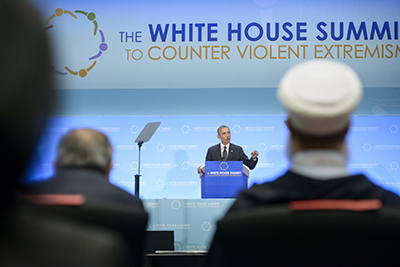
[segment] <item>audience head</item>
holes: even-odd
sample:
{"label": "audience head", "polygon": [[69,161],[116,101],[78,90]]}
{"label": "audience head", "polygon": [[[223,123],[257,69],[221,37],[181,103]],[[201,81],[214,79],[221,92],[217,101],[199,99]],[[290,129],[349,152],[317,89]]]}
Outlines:
{"label": "audience head", "polygon": [[51,64],[48,40],[43,29],[41,18],[35,9],[23,1],[19,0],[0,0],[0,35],[2,39],[0,43],[0,136],[2,142],[2,148],[0,152],[2,172],[0,199],[2,205],[11,200],[15,194],[19,182],[35,150],[46,121],[46,117],[50,115],[51,105],[54,101],[53,96],[54,91],[50,77],[49,68]]}
{"label": "audience head", "polygon": [[112,166],[111,162],[113,150],[109,140],[106,135],[96,130],[87,128],[78,129],[72,130],[65,135],[61,140],[58,146],[56,164],[56,169],[71,168],[85,168],[99,170],[106,174],[107,178]]}
{"label": "audience head", "polygon": [[290,139],[292,152],[309,149],[331,149],[342,150],[344,141],[349,125],[349,116],[358,105],[362,97],[362,86],[359,78],[353,69],[343,63],[337,61],[323,60],[311,60],[296,65],[290,69],[283,77],[278,88],[277,97],[289,114],[287,125],[292,134]]}

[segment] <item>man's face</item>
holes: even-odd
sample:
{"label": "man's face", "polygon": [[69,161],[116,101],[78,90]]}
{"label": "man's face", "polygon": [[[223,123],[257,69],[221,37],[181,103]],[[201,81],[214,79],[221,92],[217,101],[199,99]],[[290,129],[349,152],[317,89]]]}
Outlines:
{"label": "man's face", "polygon": [[220,129],[219,134],[218,133],[217,137],[222,140],[221,141],[223,145],[228,145],[226,144],[230,143],[231,136],[230,129],[226,127],[227,128],[224,128]]}

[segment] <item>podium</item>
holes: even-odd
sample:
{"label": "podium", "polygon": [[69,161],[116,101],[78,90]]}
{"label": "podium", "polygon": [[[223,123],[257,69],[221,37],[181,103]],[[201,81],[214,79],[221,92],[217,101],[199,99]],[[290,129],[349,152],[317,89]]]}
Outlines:
{"label": "podium", "polygon": [[206,164],[201,167],[204,173],[201,177],[201,198],[236,198],[239,192],[243,190],[248,188],[249,168],[240,161],[206,161]]}

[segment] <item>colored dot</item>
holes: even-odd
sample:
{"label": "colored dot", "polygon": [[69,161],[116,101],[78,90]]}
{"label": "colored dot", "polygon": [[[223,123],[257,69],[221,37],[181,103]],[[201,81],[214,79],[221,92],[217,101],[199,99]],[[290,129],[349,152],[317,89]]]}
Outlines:
{"label": "colored dot", "polygon": [[87,71],[85,69],[81,69],[79,72],[79,76],[83,78],[84,77],[87,75]]}
{"label": "colored dot", "polygon": [[91,21],[95,20],[96,16],[95,14],[91,12],[91,14],[90,12],[87,16],[87,18]]}
{"label": "colored dot", "polygon": [[101,45],[100,43],[99,49],[102,51],[106,51],[108,47],[106,43],[102,43]]}
{"label": "colored dot", "polygon": [[55,12],[55,13],[57,16],[61,16],[63,14],[63,10],[61,8],[57,8]]}

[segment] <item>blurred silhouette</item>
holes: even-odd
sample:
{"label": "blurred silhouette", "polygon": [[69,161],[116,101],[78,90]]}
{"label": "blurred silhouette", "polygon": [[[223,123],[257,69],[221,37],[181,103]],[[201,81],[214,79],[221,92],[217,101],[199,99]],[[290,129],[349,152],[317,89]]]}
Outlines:
{"label": "blurred silhouette", "polygon": [[33,154],[52,107],[56,102],[54,87],[50,77],[49,67],[51,63],[50,56],[51,52],[41,22],[41,18],[34,8],[21,0],[1,0],[0,5],[0,35],[3,40],[0,44],[0,137],[3,144],[0,152],[2,175],[0,183],[0,266],[128,266],[129,262],[126,243],[117,233],[104,229],[54,217],[49,214],[40,214],[18,201],[19,183]]}
{"label": "blurred silhouette", "polygon": [[87,202],[100,202],[129,205],[132,208],[137,208],[144,210],[141,200],[122,189],[109,183],[109,175],[112,168],[112,159],[113,149],[107,136],[101,132],[94,129],[84,128],[71,130],[62,137],[57,148],[57,157],[55,163],[55,175],[49,179],[44,181],[28,184],[24,189],[24,194],[83,194]]}

